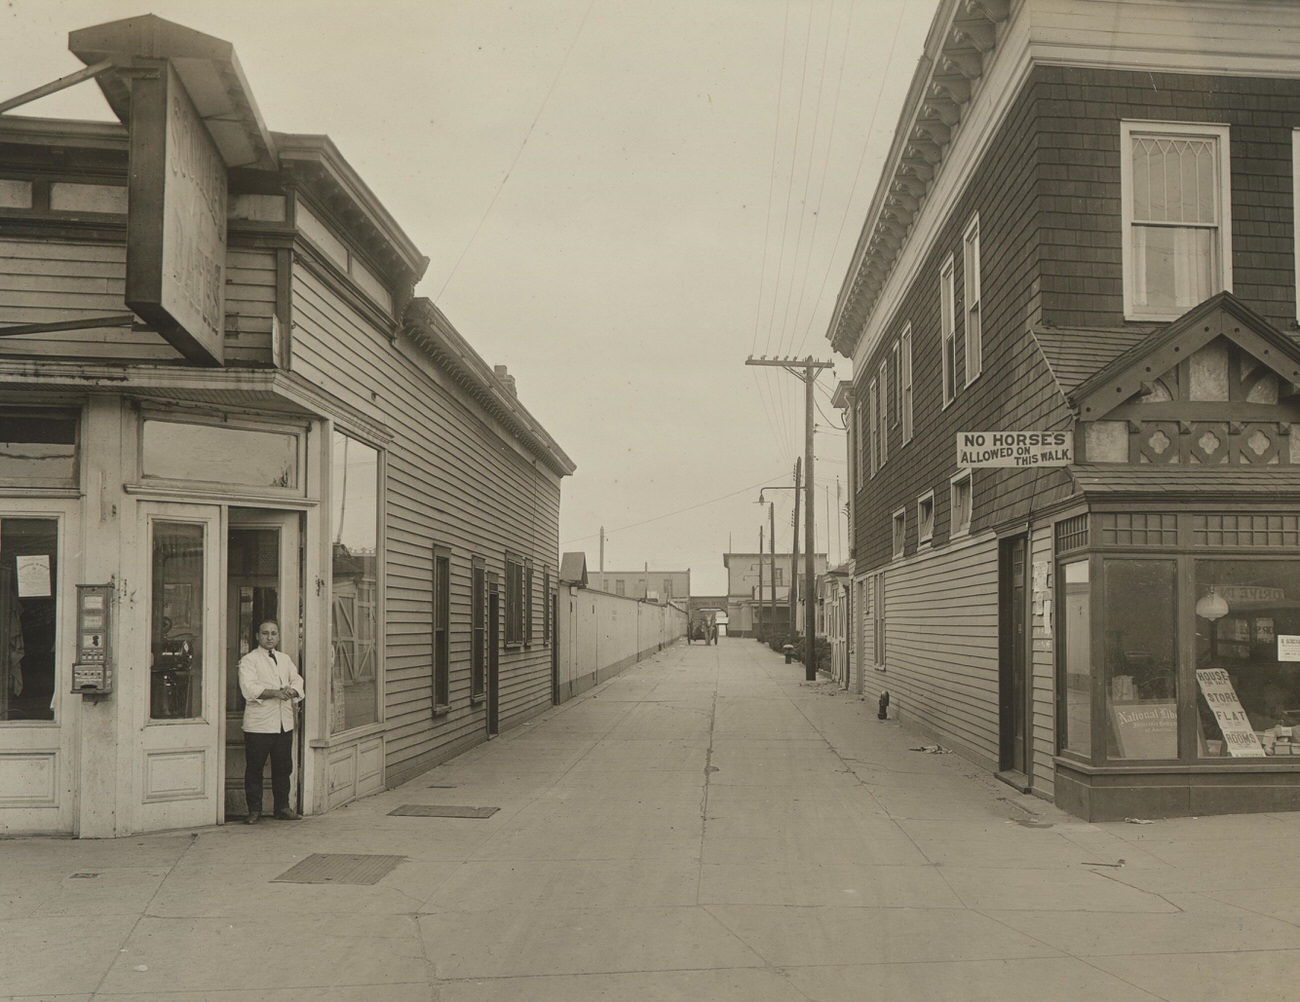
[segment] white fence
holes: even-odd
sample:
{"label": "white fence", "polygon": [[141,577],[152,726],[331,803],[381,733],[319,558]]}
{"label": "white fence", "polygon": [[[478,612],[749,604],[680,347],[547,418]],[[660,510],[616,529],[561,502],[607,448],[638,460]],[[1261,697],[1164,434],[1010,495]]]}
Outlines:
{"label": "white fence", "polygon": [[556,634],[558,671],[557,698],[561,703],[613,676],[685,635],[688,616],[681,609],[597,591],[561,585],[557,599]]}

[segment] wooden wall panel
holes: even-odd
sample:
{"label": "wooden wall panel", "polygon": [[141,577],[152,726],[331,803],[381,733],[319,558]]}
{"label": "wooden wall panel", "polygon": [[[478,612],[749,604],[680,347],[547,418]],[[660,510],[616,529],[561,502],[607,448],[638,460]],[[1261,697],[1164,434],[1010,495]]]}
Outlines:
{"label": "wooden wall panel", "polygon": [[991,539],[935,552],[904,563],[886,573],[886,671],[875,680],[891,692],[891,712],[907,722],[914,722],[996,769],[998,750],[998,667],[997,540]]}
{"label": "wooden wall panel", "polygon": [[[507,550],[533,561],[534,643],[501,650],[500,728],[506,730],[551,706],[551,649],[541,643],[544,573],[549,567],[554,582],[558,561],[559,479],[525,451],[460,388],[404,341],[395,345],[308,269],[298,265],[294,273],[293,370],[392,428],[395,438],[387,448],[385,649],[387,782],[397,783],[462,749],[485,733],[485,704],[470,700],[471,559],[477,556],[498,576],[504,614],[505,556]],[[445,716],[433,717],[430,629],[431,548],[438,544],[451,550],[451,705]]]}

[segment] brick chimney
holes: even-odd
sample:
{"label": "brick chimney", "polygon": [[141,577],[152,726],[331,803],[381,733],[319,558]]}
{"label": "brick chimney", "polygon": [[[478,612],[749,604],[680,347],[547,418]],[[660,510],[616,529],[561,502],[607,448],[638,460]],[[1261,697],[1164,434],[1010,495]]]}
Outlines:
{"label": "brick chimney", "polygon": [[496,376],[506,387],[512,396],[517,396],[516,378],[508,373],[508,369],[506,365],[494,365],[494,371]]}

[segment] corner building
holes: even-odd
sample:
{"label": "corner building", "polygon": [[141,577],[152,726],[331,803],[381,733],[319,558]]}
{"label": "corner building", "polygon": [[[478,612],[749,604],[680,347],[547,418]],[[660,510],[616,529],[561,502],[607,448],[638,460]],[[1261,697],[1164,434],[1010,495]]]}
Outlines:
{"label": "corner building", "polygon": [[[947,0],[939,7],[828,334],[835,348],[854,360],[851,442],[854,559],[852,672],[867,695],[889,691],[894,712],[1007,781],[1091,820],[1300,808],[1300,344],[1297,340],[1297,163],[1300,137],[1300,8],[1274,3]],[[1070,451],[1021,469],[959,452],[960,434],[1063,432]]]}
{"label": "corner building", "polygon": [[412,295],[427,262],[327,138],[268,131],[229,44],[149,15],[71,32],[69,48],[90,67],[120,125],[0,115],[0,833],[49,832],[99,837],[220,823],[245,813],[237,664],[264,618],[281,622],[282,645],[306,678],[306,700],[296,725],[295,806],[314,815],[403,780],[551,706],[560,483],[574,465],[523,406],[504,367],[489,367],[430,301]]}

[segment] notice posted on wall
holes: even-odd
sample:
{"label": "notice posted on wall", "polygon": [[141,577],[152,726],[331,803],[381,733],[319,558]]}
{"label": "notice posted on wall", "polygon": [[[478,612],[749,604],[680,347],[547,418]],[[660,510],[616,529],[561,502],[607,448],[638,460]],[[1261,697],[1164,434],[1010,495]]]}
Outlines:
{"label": "notice posted on wall", "polygon": [[1277,648],[1277,661],[1282,662],[1295,662],[1300,661],[1300,635],[1280,635],[1276,636]]}
{"label": "notice posted on wall", "polygon": [[51,593],[51,580],[49,556],[44,554],[36,555],[16,555],[17,594],[21,598],[30,598],[49,597]]}
{"label": "notice posted on wall", "polygon": [[1243,708],[1233,686],[1228,672],[1221,668],[1196,669],[1196,675],[1201,691],[1216,719],[1230,757],[1264,757],[1266,753]]}
{"label": "notice posted on wall", "polygon": [[1068,465],[1073,462],[1072,433],[1061,431],[991,431],[987,432],[957,432],[957,467],[962,468],[1018,468]]}

